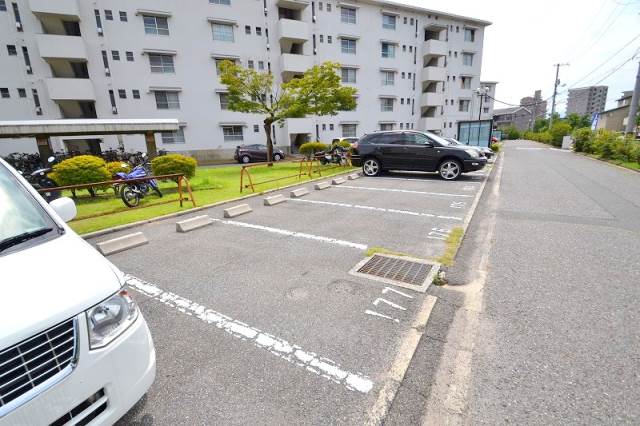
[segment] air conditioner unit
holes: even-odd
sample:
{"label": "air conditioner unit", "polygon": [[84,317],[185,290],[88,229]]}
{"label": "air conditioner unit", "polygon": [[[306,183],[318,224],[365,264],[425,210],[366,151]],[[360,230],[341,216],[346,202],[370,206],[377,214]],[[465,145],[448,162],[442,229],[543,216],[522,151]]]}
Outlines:
{"label": "air conditioner unit", "polygon": [[99,27],[97,29],[97,33],[100,35],[104,34],[103,33],[103,28]]}
{"label": "air conditioner unit", "polygon": [[106,76],[110,76],[110,70],[109,68],[105,68],[105,74]]}
{"label": "air conditioner unit", "polygon": [[113,114],[117,114],[118,113],[117,111],[117,107],[112,107],[112,112]]}
{"label": "air conditioner unit", "polygon": [[19,31],[20,30],[22,29],[22,25],[21,22],[16,22],[16,27]]}
{"label": "air conditioner unit", "polygon": [[271,44],[267,43],[266,48],[268,50],[270,50],[270,45]]}
{"label": "air conditioner unit", "polygon": [[31,73],[32,71],[32,67],[29,65],[26,66],[26,71],[27,73]]}

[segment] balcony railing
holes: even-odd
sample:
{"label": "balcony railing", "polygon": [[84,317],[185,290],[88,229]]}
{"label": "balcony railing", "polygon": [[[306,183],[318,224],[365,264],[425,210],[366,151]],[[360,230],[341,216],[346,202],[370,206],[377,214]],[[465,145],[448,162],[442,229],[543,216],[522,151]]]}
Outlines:
{"label": "balcony railing", "polygon": [[70,17],[79,19],[80,17],[78,4],[78,0],[29,0],[29,7],[32,12],[37,15],[55,15],[63,17]]}
{"label": "balcony railing", "polygon": [[50,98],[55,101],[74,100],[85,100],[87,101],[96,99],[92,82],[88,79],[66,78],[46,78],[45,82],[48,92]]}
{"label": "balcony railing", "polygon": [[278,34],[280,39],[284,39],[296,42],[303,42],[309,40],[309,25],[305,22],[296,20],[286,19],[280,19],[278,22]]}
{"label": "balcony railing", "polygon": [[445,81],[446,77],[446,71],[444,67],[427,66],[423,68],[422,75],[422,81]]}
{"label": "balcony railing", "polygon": [[77,36],[58,35],[46,34],[36,34],[36,40],[41,57],[45,59],[59,59],[82,60],[86,61],[88,57],[83,39]]}

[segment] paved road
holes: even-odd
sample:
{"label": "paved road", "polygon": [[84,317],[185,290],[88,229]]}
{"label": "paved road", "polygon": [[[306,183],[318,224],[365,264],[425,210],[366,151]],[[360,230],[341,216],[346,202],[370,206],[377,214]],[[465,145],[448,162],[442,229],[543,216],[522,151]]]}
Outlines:
{"label": "paved road", "polygon": [[529,142],[507,142],[502,167],[492,178],[467,235],[457,265],[448,273],[452,285],[431,290],[440,298],[386,424],[638,424],[640,424],[640,174],[619,169],[603,163]]}
{"label": "paved road", "polygon": [[[364,258],[366,248],[378,247],[423,258],[435,258],[444,252],[446,235],[470,217],[486,176],[483,172],[470,174],[455,182],[444,182],[433,175],[415,174],[356,179],[322,191],[312,190],[308,196],[271,207],[262,206],[262,196],[246,200],[255,211],[228,221],[222,219],[222,206],[92,239],[91,243],[142,230],[150,243],[109,257],[121,270],[138,278],[130,282],[151,329],[157,351],[157,379],[145,398],[120,423],[124,424],[363,424],[380,404],[397,367],[396,361],[407,347],[407,336],[414,336],[420,319],[426,321],[433,298],[409,288],[399,287],[350,274],[350,270]],[[175,233],[175,221],[206,213],[216,220],[211,226],[185,234]]]}

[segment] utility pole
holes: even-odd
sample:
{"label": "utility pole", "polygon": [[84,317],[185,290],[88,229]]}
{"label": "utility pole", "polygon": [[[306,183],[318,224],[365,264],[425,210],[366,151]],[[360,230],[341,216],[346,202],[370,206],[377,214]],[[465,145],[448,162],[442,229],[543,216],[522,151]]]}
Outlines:
{"label": "utility pole", "polygon": [[638,110],[638,104],[640,100],[640,61],[638,69],[636,76],[635,84],[631,102],[625,134],[633,133],[635,132],[636,124],[635,120]]}
{"label": "utility pole", "polygon": [[555,77],[553,94],[552,101],[552,106],[551,113],[549,121],[549,128],[550,128],[553,122],[553,116],[555,113],[556,98],[557,94],[557,89],[560,83],[559,78],[559,70],[560,66],[567,66],[570,64],[568,63],[559,63],[554,65],[556,68],[556,73]]}

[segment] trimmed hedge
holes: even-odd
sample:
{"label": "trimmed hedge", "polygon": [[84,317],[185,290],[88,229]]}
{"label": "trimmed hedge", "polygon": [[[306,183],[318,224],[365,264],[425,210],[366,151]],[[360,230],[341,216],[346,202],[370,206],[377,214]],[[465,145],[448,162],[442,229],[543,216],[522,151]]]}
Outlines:
{"label": "trimmed hedge", "polygon": [[304,155],[309,159],[317,152],[327,150],[328,146],[326,144],[319,142],[309,142],[302,144],[299,148],[299,152]]}
{"label": "trimmed hedge", "polygon": [[582,128],[573,132],[574,146],[575,151],[596,155],[604,159],[626,162],[635,162],[640,164],[640,141],[638,141],[631,135],[624,136],[604,129],[599,129],[594,132],[587,128]]}
{"label": "trimmed hedge", "polygon": [[552,145],[559,148],[562,144],[562,140],[564,136],[571,134],[571,128],[570,124],[564,121],[555,121],[550,129],[540,132],[534,132],[528,131],[523,134],[524,139],[532,140],[543,143]]}
{"label": "trimmed hedge", "polygon": [[[61,186],[85,184],[107,181],[111,180],[112,176],[108,170],[105,161],[101,158],[90,155],[80,155],[65,160],[53,166],[53,170],[48,176]],[[95,194],[92,187],[88,191],[93,197]]]}
{"label": "trimmed hedge", "polygon": [[197,165],[197,161],[193,158],[178,154],[170,154],[162,156],[158,156],[151,161],[151,166],[152,170],[155,175],[163,175],[181,173],[190,178],[194,176]]}
{"label": "trimmed hedge", "polygon": [[107,170],[112,177],[118,172],[120,172],[129,173],[132,169],[131,165],[129,163],[121,161],[114,161],[106,163]]}

